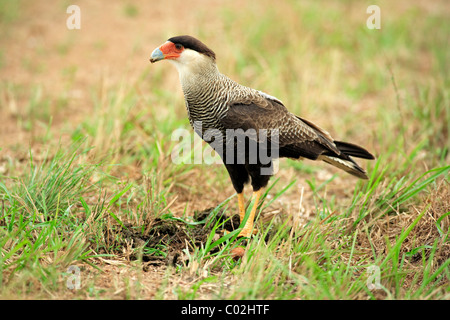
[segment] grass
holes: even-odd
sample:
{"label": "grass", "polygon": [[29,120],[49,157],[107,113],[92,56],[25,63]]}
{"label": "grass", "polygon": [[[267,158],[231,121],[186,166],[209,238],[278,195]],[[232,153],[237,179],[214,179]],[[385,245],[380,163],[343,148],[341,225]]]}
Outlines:
{"label": "grass", "polygon": [[[81,33],[75,38],[65,33],[45,48],[49,58],[37,52],[10,62],[6,47],[11,49],[17,26],[29,17],[21,2],[0,5],[0,23],[4,26],[0,94],[0,116],[5,119],[0,146],[0,298],[83,299],[385,299],[450,299],[450,230],[449,155],[450,107],[448,63],[448,22],[442,2],[442,10],[426,9],[406,3],[379,2],[382,14],[382,30],[369,30],[365,27],[366,5],[354,2],[319,4],[312,2],[285,1],[274,7],[268,0],[256,3],[231,3],[212,9],[218,20],[215,28],[200,28],[201,22],[213,13],[200,11],[195,15],[199,30],[190,30],[216,51],[220,70],[237,81],[281,98],[289,110],[326,128],[335,138],[363,145],[377,156],[375,161],[362,163],[369,175],[368,181],[358,181],[319,162],[283,160],[258,206],[257,219],[258,233],[248,243],[237,239],[238,230],[224,231],[227,220],[215,219],[222,213],[233,215],[237,210],[236,198],[223,165],[176,164],[170,160],[178,142],[170,139],[174,130],[189,127],[175,69],[164,63],[148,66],[134,73],[116,62],[116,53],[130,48],[130,61],[138,66],[145,55],[137,35],[111,53],[105,31],[86,44]],[[146,8],[122,4],[105,8],[114,19],[137,25],[148,20]],[[121,74],[105,71],[81,81],[91,50]],[[176,240],[155,227],[162,224],[183,230],[184,247],[175,251]],[[36,81],[13,77],[8,65],[15,64]],[[81,276],[80,288],[74,291],[67,286],[75,267]],[[194,212],[212,207],[207,219],[195,221]],[[242,246],[246,253],[237,260],[230,252]],[[71,61],[60,68],[52,65],[51,58]],[[166,37],[154,34],[149,51]],[[23,60],[47,66],[48,75]],[[72,60],[81,46],[86,61]],[[161,241],[150,248],[149,233]],[[57,81],[64,83],[63,89],[55,91]],[[122,26],[113,32],[131,32]],[[194,147],[186,157],[194,158]],[[87,33],[90,25],[82,23]]]}
{"label": "grass", "polygon": [[[73,207],[77,205],[79,196],[90,188],[87,180],[95,168],[84,165],[73,166],[74,162],[80,155],[76,150],[68,154],[60,150],[51,159],[45,159],[39,167],[30,158],[30,171],[21,178],[14,179],[13,187],[8,187],[2,182],[0,186],[2,197],[2,238],[1,242],[2,252],[2,280],[12,279],[18,273],[37,277],[44,288],[49,291],[57,280],[55,269],[67,267],[73,260],[86,260],[89,254],[79,219],[73,212]],[[18,294],[26,294],[29,288],[23,287],[18,289]]]}

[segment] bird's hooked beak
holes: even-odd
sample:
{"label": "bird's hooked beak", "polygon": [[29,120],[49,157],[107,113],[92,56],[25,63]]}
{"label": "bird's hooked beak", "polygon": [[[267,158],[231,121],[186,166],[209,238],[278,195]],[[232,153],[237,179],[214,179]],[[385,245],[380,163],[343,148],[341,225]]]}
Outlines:
{"label": "bird's hooked beak", "polygon": [[165,57],[163,53],[160,48],[156,48],[152,53],[150,58],[150,62],[153,63],[157,62],[158,61],[163,60]]}
{"label": "bird's hooked beak", "polygon": [[179,58],[184,49],[183,47],[178,47],[173,43],[170,41],[168,41],[162,45],[154,50],[151,55],[150,62],[153,63],[161,60],[168,59],[175,59]]}

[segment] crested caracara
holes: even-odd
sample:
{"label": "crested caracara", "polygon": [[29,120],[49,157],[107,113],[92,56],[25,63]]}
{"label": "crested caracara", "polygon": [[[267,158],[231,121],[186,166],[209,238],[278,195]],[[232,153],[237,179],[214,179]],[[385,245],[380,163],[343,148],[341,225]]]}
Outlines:
{"label": "crested caracara", "polygon": [[273,159],[284,157],[297,159],[304,158],[315,160],[321,160],[339,168],[359,178],[368,179],[366,173],[352,158],[374,159],[373,155],[363,148],[353,144],[334,140],[327,131],[307,120],[290,113],[280,100],[263,92],[241,85],[219,72],[215,53],[202,42],[191,36],[184,35],[171,38],[152,52],[150,60],[152,63],[162,60],[167,60],[177,68],[184,96],[190,124],[203,139],[208,142],[221,157],[228,172],[238,196],[238,203],[241,222],[245,219],[244,185],[250,181],[253,188],[254,204],[244,226],[240,232],[240,236],[248,237],[252,235],[254,217],[259,199],[273,172]]}

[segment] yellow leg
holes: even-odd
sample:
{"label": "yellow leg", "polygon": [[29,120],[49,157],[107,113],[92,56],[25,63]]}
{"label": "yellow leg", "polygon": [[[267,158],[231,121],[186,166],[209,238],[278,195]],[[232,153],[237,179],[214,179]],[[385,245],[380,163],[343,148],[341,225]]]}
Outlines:
{"label": "yellow leg", "polygon": [[[253,193],[254,203],[249,216],[244,226],[239,235],[241,237],[249,237],[252,235],[253,231],[253,224],[260,197],[262,192],[262,189],[259,190]],[[243,204],[244,201],[243,194],[240,194],[242,198],[243,199],[240,198],[238,193],[238,198],[240,210],[240,216],[241,222],[244,220],[245,216],[245,207]],[[241,209],[241,200],[242,202],[243,212]]]}

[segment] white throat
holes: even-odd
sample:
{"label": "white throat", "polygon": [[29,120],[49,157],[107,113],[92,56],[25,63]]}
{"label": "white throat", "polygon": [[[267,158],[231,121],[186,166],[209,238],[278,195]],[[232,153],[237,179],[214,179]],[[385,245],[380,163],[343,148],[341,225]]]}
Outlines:
{"label": "white throat", "polygon": [[168,60],[170,62],[176,67],[180,77],[182,84],[186,81],[192,81],[198,76],[204,77],[209,74],[213,74],[218,73],[218,69],[215,63],[209,57],[190,49],[185,49],[180,56],[176,59],[172,59]]}

